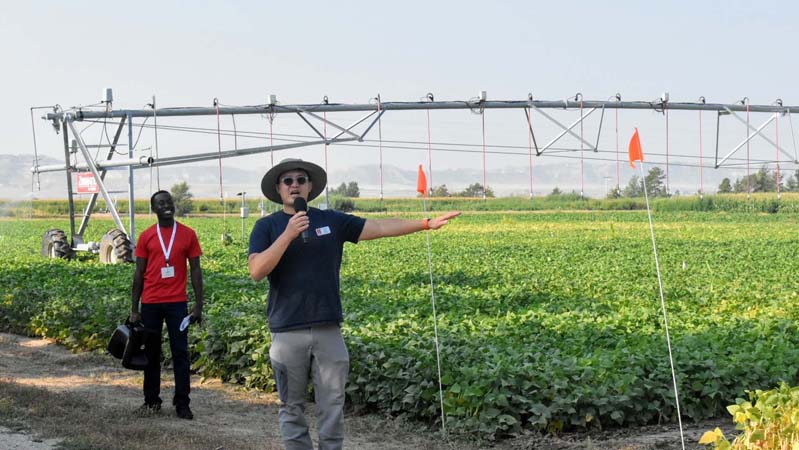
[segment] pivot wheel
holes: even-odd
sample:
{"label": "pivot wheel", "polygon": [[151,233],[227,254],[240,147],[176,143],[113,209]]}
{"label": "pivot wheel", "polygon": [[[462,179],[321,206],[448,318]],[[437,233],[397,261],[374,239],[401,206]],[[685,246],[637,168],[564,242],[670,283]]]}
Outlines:
{"label": "pivot wheel", "polygon": [[57,229],[50,229],[44,233],[42,240],[42,245],[41,254],[45,257],[55,259],[70,259],[74,256],[74,252],[71,247],[64,231]]}
{"label": "pivot wheel", "polygon": [[110,229],[103,237],[100,243],[99,252],[100,262],[106,264],[131,263],[134,261],[133,256],[133,248],[130,240],[124,232],[118,229]]}

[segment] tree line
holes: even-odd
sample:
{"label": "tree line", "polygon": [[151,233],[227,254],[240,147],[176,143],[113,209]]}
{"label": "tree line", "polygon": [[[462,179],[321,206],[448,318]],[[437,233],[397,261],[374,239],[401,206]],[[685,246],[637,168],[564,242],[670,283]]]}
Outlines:
{"label": "tree line", "polygon": [[778,188],[782,192],[799,192],[799,170],[797,170],[786,178],[782,173],[778,174],[774,171],[770,171],[764,166],[759,169],[756,173],[736,179],[732,181],[728,178],[724,178],[720,184],[718,190],[719,193],[735,193],[776,192]]}
{"label": "tree line", "polygon": [[[450,191],[446,184],[435,186],[430,189],[430,197],[483,197],[483,185],[480,183],[475,183],[470,185],[462,191]],[[353,180],[348,183],[343,182],[337,187],[329,190],[330,194],[344,197],[355,198],[360,198],[360,193],[358,183]],[[489,198],[496,197],[493,191],[488,185],[485,190],[485,196]]]}
{"label": "tree line", "polygon": [[[776,192],[778,187],[781,192],[799,192],[799,169],[789,176],[769,170],[764,165],[755,173],[738,178],[733,181],[729,178],[724,178],[718,187],[718,193],[739,193]],[[660,167],[654,167],[649,170],[642,183],[641,176],[634,175],[624,188],[617,186],[607,193],[607,198],[618,198],[625,197],[632,198],[643,197],[645,184],[648,197],[668,197],[672,195],[668,190],[665,183],[665,173]],[[479,183],[473,183],[461,191],[452,191],[444,184],[432,187],[430,191],[430,197],[457,197],[478,198],[483,196],[483,185]],[[186,181],[173,185],[171,189],[176,208],[176,215],[183,216],[193,211],[192,196]],[[359,184],[355,181],[341,183],[338,187],[330,189],[329,194],[347,198],[360,198]],[[488,185],[485,190],[486,198],[494,198],[495,194]],[[566,195],[556,186],[549,195],[554,196]],[[678,190],[675,194],[680,195]]]}
{"label": "tree line", "polygon": [[[718,188],[718,193],[775,192],[779,189],[782,192],[799,192],[799,169],[787,177],[782,172],[778,175],[776,171],[770,171],[767,167],[763,166],[755,173],[738,178],[733,181],[729,178],[724,178]],[[639,176],[633,176],[623,189],[616,187],[607,194],[607,198],[634,197],[644,197],[643,185],[646,184],[647,194],[651,197],[668,197],[672,195],[668,190],[665,184],[665,173],[658,167],[653,167],[646,175],[643,184]],[[561,193],[552,191],[554,195]],[[679,190],[675,193],[679,196]]]}

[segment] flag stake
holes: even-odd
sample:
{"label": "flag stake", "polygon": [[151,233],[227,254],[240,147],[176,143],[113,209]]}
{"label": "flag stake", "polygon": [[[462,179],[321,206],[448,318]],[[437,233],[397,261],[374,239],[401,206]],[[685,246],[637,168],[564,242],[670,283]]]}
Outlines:
{"label": "flag stake", "polygon": [[[429,229],[425,232],[427,248],[428,265],[430,280],[430,288],[434,327],[434,333],[439,391],[442,425],[442,435],[447,440],[446,421],[443,398],[443,386],[441,372],[440,353],[440,349],[437,326],[437,318],[434,286],[430,237]],[[426,178],[421,163],[419,166],[417,180],[417,191],[422,195],[423,205],[423,210],[426,218],[427,214],[426,202],[427,192]]]}
{"label": "flag stake", "polygon": [[641,180],[644,191],[651,237],[652,242],[662,309],[671,371],[673,383],[682,450],[685,450],[685,445],[679,400],[678,390],[672,352],[663,287],[661,273],[660,269],[652,218],[648,197],[644,172],[643,154],[637,128],[630,142],[629,149],[629,155],[630,165],[634,168],[634,161],[640,161],[639,167],[641,174]]}

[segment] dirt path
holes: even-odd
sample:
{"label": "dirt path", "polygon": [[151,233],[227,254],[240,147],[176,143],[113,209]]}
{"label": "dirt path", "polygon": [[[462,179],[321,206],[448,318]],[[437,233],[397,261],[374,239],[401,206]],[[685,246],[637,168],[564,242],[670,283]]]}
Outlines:
{"label": "dirt path", "polygon": [[61,441],[54,439],[45,441],[33,437],[27,433],[22,433],[0,426],[0,448],[7,450],[51,450]]}
{"label": "dirt path", "polygon": [[[256,450],[282,448],[277,421],[277,399],[275,395],[243,390],[236,386],[209,379],[202,383],[198,377],[192,378],[192,405],[196,420],[188,421],[177,419],[171,406],[166,407],[172,391],[172,373],[164,370],[162,380],[162,396],[165,407],[160,414],[142,418],[133,417],[133,413],[142,402],[142,372],[125,370],[111,357],[95,353],[73,354],[62,347],[45,340],[0,333],[0,424],[8,428],[0,430],[0,449],[48,450],[63,438],[63,448],[139,450],[158,448],[167,449]],[[491,447],[500,450],[543,449],[553,450],[624,449],[633,450],[680,449],[679,434],[671,427],[653,427],[590,433],[566,434],[559,437],[542,436],[534,433],[503,441],[494,445],[469,440],[443,441],[439,434],[421,425],[369,415],[347,415],[345,448],[356,450],[391,450],[474,449]],[[686,448],[704,448],[695,444],[703,432],[716,426],[727,426],[727,421],[689,425],[686,437]],[[38,442],[16,444],[21,429]],[[309,417],[313,417],[313,405],[309,405]]]}

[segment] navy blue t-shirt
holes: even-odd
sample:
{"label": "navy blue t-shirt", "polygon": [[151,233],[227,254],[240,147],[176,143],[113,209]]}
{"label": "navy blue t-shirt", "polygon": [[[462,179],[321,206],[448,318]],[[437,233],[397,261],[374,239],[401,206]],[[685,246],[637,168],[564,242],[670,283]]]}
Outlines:
{"label": "navy blue t-shirt", "polygon": [[[357,243],[366,219],[332,210],[309,209],[307,214],[310,220],[309,237],[307,244],[299,237],[292,241],[276,266],[268,276],[270,285],[268,298],[267,313],[270,330],[274,332],[286,331],[329,323],[341,324],[343,318],[340,294],[340,268],[344,242]],[[249,254],[258,253],[267,249],[285,230],[291,215],[281,210],[257,221],[250,237]]]}

